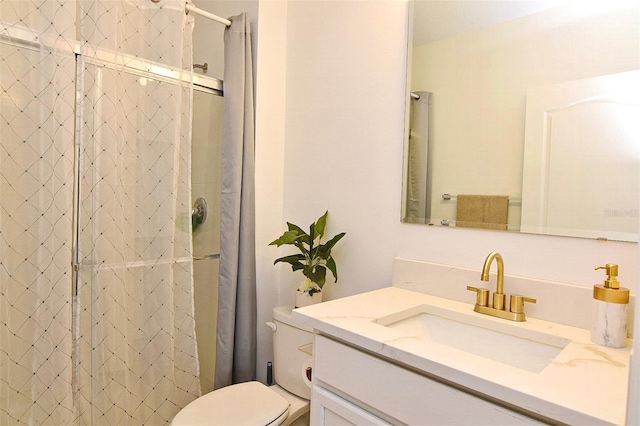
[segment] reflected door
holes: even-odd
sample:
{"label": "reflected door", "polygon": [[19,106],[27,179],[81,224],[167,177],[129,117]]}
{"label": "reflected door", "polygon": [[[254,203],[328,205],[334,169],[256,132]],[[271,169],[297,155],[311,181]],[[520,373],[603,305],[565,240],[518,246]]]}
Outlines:
{"label": "reflected door", "polygon": [[527,117],[525,135],[525,153],[523,183],[522,231],[526,232],[628,241],[637,241],[638,229],[638,200],[640,196],[640,123],[637,119],[640,115],[640,71],[623,73],[575,81],[530,90],[527,99]]}

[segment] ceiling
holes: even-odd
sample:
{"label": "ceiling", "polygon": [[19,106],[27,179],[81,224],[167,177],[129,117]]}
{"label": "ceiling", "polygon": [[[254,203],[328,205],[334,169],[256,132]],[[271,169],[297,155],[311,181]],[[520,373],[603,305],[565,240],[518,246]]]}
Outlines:
{"label": "ceiling", "polygon": [[414,0],[414,21],[413,36],[414,46],[450,37],[459,34],[480,29],[484,27],[535,13],[564,4],[572,0]]}

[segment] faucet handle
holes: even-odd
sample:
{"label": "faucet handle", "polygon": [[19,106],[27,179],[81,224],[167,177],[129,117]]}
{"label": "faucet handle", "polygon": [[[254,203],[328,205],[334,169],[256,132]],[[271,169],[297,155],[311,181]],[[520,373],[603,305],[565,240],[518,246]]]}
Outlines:
{"label": "faucet handle", "polygon": [[489,296],[489,289],[487,288],[478,288],[471,286],[467,286],[467,290],[476,292],[476,305],[481,306],[488,306]]}
{"label": "faucet handle", "polygon": [[510,295],[510,312],[519,314],[524,312],[524,303],[527,302],[532,303],[536,303],[536,299],[531,298],[519,295]]}

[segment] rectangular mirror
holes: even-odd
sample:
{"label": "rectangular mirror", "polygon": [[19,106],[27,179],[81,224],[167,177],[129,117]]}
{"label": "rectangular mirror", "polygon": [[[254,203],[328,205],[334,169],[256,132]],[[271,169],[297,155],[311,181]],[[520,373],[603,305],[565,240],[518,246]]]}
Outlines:
{"label": "rectangular mirror", "polygon": [[[637,241],[638,229],[639,132],[636,120],[640,95],[637,71],[640,67],[640,5],[639,1],[573,2],[524,0],[520,1],[459,1],[417,0],[412,3],[412,35],[409,45],[408,95],[409,117],[405,141],[402,216],[404,222],[456,226],[456,216],[472,212],[472,227],[491,228],[497,220],[499,227],[512,231],[630,241]],[[603,84],[591,92],[569,94],[573,87],[581,87],[599,77],[620,82]],[[571,112],[553,118],[555,126],[553,137],[541,138],[552,115],[560,111]],[[590,136],[589,149],[580,144],[587,132]],[[585,134],[585,120],[593,125]],[[552,100],[539,101],[543,93]],[[625,173],[610,173],[617,168]],[[574,120],[566,120],[572,113]]]}

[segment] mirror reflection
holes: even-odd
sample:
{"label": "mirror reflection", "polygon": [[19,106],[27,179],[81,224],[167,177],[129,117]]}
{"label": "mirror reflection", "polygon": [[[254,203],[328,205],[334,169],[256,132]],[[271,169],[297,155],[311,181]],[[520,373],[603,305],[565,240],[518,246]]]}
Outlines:
{"label": "mirror reflection", "polygon": [[453,1],[421,0],[413,2],[413,35],[409,48],[409,123],[405,143],[402,215],[404,222],[494,229],[636,242],[638,233],[639,127],[634,121],[638,115],[640,52],[639,1],[573,2],[558,6],[558,1]]}

